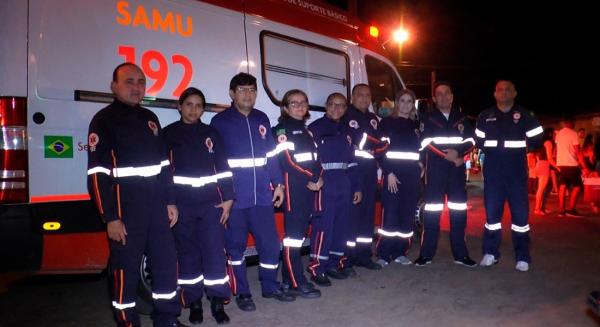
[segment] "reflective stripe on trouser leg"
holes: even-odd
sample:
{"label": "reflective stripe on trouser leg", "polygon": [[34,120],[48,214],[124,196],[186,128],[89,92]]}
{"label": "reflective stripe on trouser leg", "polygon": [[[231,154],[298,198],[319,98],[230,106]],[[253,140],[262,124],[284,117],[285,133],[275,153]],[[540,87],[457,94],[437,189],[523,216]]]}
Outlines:
{"label": "reflective stripe on trouser leg", "polygon": [[[375,201],[377,189],[377,166],[375,160],[360,160],[359,167],[364,177],[362,181],[362,201],[357,205],[353,205],[349,216],[357,215],[356,221],[357,225],[356,244],[355,248],[351,250],[349,264],[355,263],[365,265],[371,260],[372,252],[372,241],[374,229]],[[366,241],[371,239],[371,243]]]}
{"label": "reflective stripe on trouser leg", "polygon": [[520,180],[517,179],[508,181],[508,186],[510,191],[508,195],[508,199],[512,222],[512,237],[516,260],[519,261],[531,262],[529,247],[530,242],[528,218],[529,212],[529,202],[527,190],[527,179]]}
{"label": "reflective stripe on trouser leg", "polygon": [[259,257],[259,279],[261,282],[261,288],[263,293],[270,293],[274,292],[280,288],[279,282],[277,280],[277,271],[279,262],[280,244],[278,236],[275,227],[274,210],[272,206],[255,206],[250,208],[249,207],[248,224],[249,229],[256,241],[256,246]]}
{"label": "reflective stripe on trouser leg", "polygon": [[201,245],[200,249],[202,260],[202,270],[205,278],[204,283],[205,290],[208,296],[213,297],[219,297],[225,299],[229,299],[231,293],[230,282],[230,278],[227,274],[226,269],[226,263],[224,251],[225,243],[225,233],[224,226],[219,222],[221,214],[221,209],[215,208],[213,203],[208,203],[203,206],[204,214],[197,232],[200,238]]}
{"label": "reflective stripe on trouser leg", "polygon": [[506,199],[506,190],[504,182],[498,172],[495,171],[486,167],[484,170],[484,200],[486,215],[486,223],[484,227],[482,250],[483,254],[492,254],[496,259],[500,258],[499,246],[500,246],[502,236],[501,227],[501,220],[504,209],[504,203]]}
{"label": "reflective stripe on trouser leg", "polygon": [[450,168],[451,173],[448,177],[448,183],[447,190],[448,198],[447,205],[449,210],[450,232],[450,238],[452,254],[455,259],[461,259],[469,255],[466,245],[465,232],[467,221],[467,194],[465,184],[466,177],[465,168],[462,164],[461,166]]}
{"label": "reflective stripe on trouser leg", "polygon": [[332,243],[329,253],[329,257],[327,269],[344,268],[347,260],[344,255],[347,248],[347,243],[350,233],[349,226],[346,222],[350,214],[350,209],[352,205],[352,194],[350,190],[350,183],[348,175],[337,175],[333,185],[329,190],[325,190],[325,193],[335,193],[328,196],[326,201],[334,208],[333,217]]}
{"label": "reflective stripe on trouser leg", "polygon": [[284,223],[285,233],[283,253],[282,281],[293,287],[297,287],[300,285],[306,285],[307,281],[305,277],[300,253],[303,240],[306,234],[311,217],[314,193],[306,188],[306,183],[304,179],[298,182],[293,179],[289,179],[289,188],[290,196],[294,196],[294,201],[292,202],[290,211],[284,211]]}
{"label": "reflective stripe on trouser leg", "polygon": [[246,248],[248,235],[248,223],[249,209],[232,209],[230,215],[225,232],[225,246],[228,258],[228,273],[232,287],[232,290],[235,295],[244,294],[251,294],[248,283],[246,273],[246,266],[243,255]]}
{"label": "reflective stripe on trouser leg", "polygon": [[182,204],[178,204],[179,217],[176,225],[172,228],[176,245],[178,262],[178,283],[182,291],[180,299],[182,306],[187,307],[198,299],[202,297],[204,277],[201,264],[202,263],[200,238],[197,234],[200,218],[194,215],[197,213],[193,211],[193,206],[186,206]]}
{"label": "reflective stripe on trouser leg", "polygon": [[420,169],[416,163],[412,169],[403,165],[404,169],[393,172],[402,183],[398,185],[398,192],[394,194],[390,193],[387,188],[387,178],[384,178],[384,183],[382,193],[382,203],[384,207],[384,216],[382,221],[382,225],[378,232],[380,239],[377,249],[377,256],[389,262],[399,256],[406,255],[412,241],[413,227],[414,219],[418,197],[418,192],[413,191],[419,188],[420,180]]}

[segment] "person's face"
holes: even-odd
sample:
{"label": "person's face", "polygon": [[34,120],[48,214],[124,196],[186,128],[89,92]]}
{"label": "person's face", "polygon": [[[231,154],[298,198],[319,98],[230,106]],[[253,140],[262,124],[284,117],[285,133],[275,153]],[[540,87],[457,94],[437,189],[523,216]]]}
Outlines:
{"label": "person's face", "polygon": [[303,120],[308,110],[309,105],[307,100],[304,95],[297,93],[299,94],[294,94],[289,97],[288,101],[288,105],[284,107],[284,111],[291,117],[298,120]]}
{"label": "person's face", "polygon": [[414,101],[412,97],[408,94],[403,94],[399,99],[398,104],[397,102],[398,114],[399,116],[404,118],[408,118],[410,114],[414,107]]}
{"label": "person's face", "polygon": [[516,97],[517,93],[513,84],[507,81],[501,81],[497,83],[495,89],[494,96],[497,102],[503,104],[509,104],[513,102]]}
{"label": "person's face", "polygon": [[235,106],[239,109],[245,111],[250,111],[254,106],[256,101],[257,95],[257,90],[255,86],[251,85],[241,85],[237,86],[235,90],[230,90],[230,96],[233,101]]}
{"label": "person's face", "polygon": [[117,81],[111,82],[111,89],[117,99],[122,102],[129,105],[134,106],[139,104],[145,95],[146,83],[146,79],[142,71],[136,66],[127,65],[120,68],[117,72]]}
{"label": "person's face", "polygon": [[367,110],[371,103],[371,92],[369,87],[365,86],[361,86],[357,88],[356,88],[353,93],[351,99],[352,103],[355,107],[363,112]]}
{"label": "person's face", "polygon": [[434,91],[433,100],[436,105],[439,109],[446,110],[450,110],[452,106],[453,100],[453,94],[450,88],[446,85],[439,85]]}
{"label": "person's face", "polygon": [[331,119],[335,121],[339,121],[346,111],[347,107],[346,103],[346,99],[344,97],[336,96],[335,95],[326,105],[326,116]]}
{"label": "person's face", "polygon": [[586,133],[584,129],[580,129],[579,131],[578,129],[578,137],[581,138],[585,138]]}
{"label": "person's face", "polygon": [[201,97],[198,95],[194,94],[187,97],[183,102],[183,104],[179,105],[179,109],[183,122],[187,124],[191,124],[195,123],[199,120],[202,115],[204,111],[204,104]]}

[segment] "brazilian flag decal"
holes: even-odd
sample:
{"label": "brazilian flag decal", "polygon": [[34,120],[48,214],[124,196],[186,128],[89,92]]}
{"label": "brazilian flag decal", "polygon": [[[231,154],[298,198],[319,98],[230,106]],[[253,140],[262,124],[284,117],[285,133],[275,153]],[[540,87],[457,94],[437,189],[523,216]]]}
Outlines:
{"label": "brazilian flag decal", "polygon": [[50,136],[46,135],[44,138],[44,158],[73,158],[73,141],[71,136]]}

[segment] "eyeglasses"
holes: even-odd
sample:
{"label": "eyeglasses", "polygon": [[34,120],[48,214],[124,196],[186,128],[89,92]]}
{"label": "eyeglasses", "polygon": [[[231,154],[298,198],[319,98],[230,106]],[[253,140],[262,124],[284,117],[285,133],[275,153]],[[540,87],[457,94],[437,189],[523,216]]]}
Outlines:
{"label": "eyeglasses", "polygon": [[339,103],[329,102],[331,103],[327,103],[327,107],[328,106],[338,109],[342,109],[346,108],[346,103]]}
{"label": "eyeglasses", "polygon": [[303,108],[308,106],[308,102],[306,101],[293,101],[288,104],[288,106],[291,108]]}
{"label": "eyeglasses", "polygon": [[251,88],[237,87],[236,90],[237,92],[242,93],[256,94],[257,90],[255,88]]}

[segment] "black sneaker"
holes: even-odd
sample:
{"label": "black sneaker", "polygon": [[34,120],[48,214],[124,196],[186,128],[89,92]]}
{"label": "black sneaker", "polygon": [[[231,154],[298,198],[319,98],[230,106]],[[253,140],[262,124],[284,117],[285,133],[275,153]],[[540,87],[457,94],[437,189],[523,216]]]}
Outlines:
{"label": "black sneaker", "polygon": [[565,213],[565,215],[569,217],[580,218],[584,217],[585,216],[579,213],[574,209],[572,210],[567,210]]}
{"label": "black sneaker", "polygon": [[455,258],[454,263],[462,265],[469,267],[476,267],[477,265],[477,263],[468,256],[465,257],[461,259],[456,259]]}
{"label": "black sneaker", "polygon": [[338,280],[347,279],[348,277],[348,276],[342,272],[337,269],[333,268],[326,271],[327,276],[328,276],[334,279],[340,279]]}
{"label": "black sneaker", "polygon": [[218,297],[212,297],[210,301],[211,303],[211,313],[217,324],[225,324],[229,322],[230,320],[229,316],[225,313],[224,309],[224,305],[225,299]]}
{"label": "black sneaker", "polygon": [[327,287],[331,286],[332,284],[328,277],[323,273],[321,273],[314,276],[311,276],[311,280],[315,282],[316,284],[320,286]]}
{"label": "black sneaker", "polygon": [[357,274],[354,268],[352,267],[346,267],[344,268],[340,271],[348,277],[353,277],[357,275]]}
{"label": "black sneaker", "polygon": [[321,291],[315,288],[312,284],[308,283],[309,284],[300,285],[296,288],[291,287],[288,289],[288,293],[295,296],[299,296],[303,298],[319,298],[321,295]]}
{"label": "black sneaker", "polygon": [[295,296],[289,293],[284,292],[280,289],[278,289],[273,292],[269,293],[262,293],[262,297],[265,298],[272,298],[282,302],[291,302],[296,300]]}
{"label": "black sneaker", "polygon": [[201,324],[203,321],[203,314],[202,301],[203,300],[199,299],[195,301],[190,305],[189,321],[194,325],[197,324]]}
{"label": "black sneaker", "polygon": [[254,303],[250,294],[239,294],[236,298],[236,302],[239,309],[246,312],[255,311],[256,307]]}
{"label": "black sneaker", "polygon": [[356,265],[358,266],[363,267],[370,270],[380,270],[382,269],[381,265],[378,264],[370,260],[365,264]]}
{"label": "black sneaker", "polygon": [[419,256],[414,262],[415,265],[418,266],[424,266],[431,263],[433,261],[430,259],[428,259],[422,256]]}

